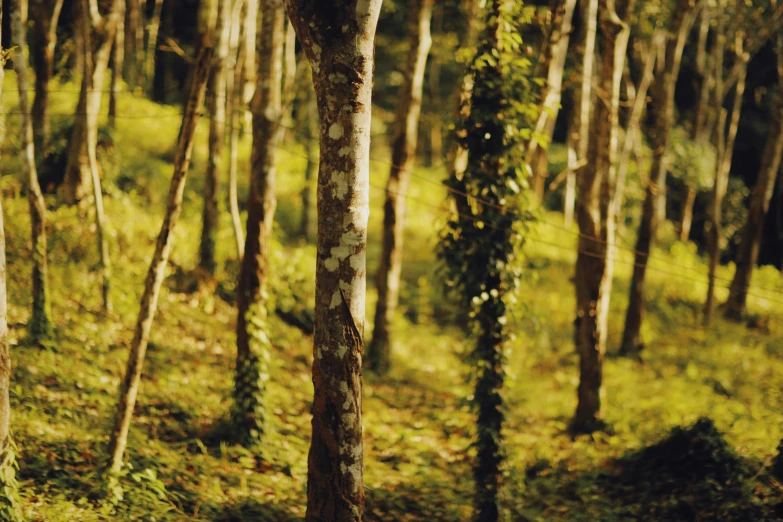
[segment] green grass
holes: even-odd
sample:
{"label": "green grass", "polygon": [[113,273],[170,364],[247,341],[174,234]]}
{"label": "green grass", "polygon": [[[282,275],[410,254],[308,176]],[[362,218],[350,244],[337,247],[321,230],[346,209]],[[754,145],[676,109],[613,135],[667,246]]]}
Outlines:
{"label": "green grass", "polygon": [[[52,299],[58,339],[49,350],[23,343],[30,306],[29,221],[16,148],[18,120],[9,116],[2,154],[0,187],[7,226],[11,342],[14,367],[12,390],[12,427],[19,449],[22,502],[28,520],[64,521],[81,520],[299,520],[304,514],[311,397],[311,339],[273,318],[274,355],[268,397],[271,414],[264,444],[252,452],[219,440],[230,409],[233,373],[235,312],[229,298],[237,271],[230,221],[224,211],[218,240],[219,286],[193,284],[190,272],[196,267],[207,122],[202,121],[180,226],[175,233],[173,264],[161,295],[129,443],[130,472],[121,479],[123,499],[98,501],[98,470],[102,462],[145,275],[160,222],[171,171],[170,160],[179,125],[179,117],[140,118],[177,112],[124,94],[113,152],[104,154],[106,205],[114,273],[112,294],[116,309],[108,318],[100,315],[98,259],[91,222],[47,195]],[[527,270],[511,325],[516,338],[509,344],[505,476],[501,505],[508,520],[643,520],[641,499],[617,500],[603,485],[601,473],[617,469],[616,458],[659,441],[672,428],[709,415],[735,452],[759,464],[773,454],[782,435],[783,323],[778,294],[767,291],[749,300],[756,328],[720,322],[703,329],[698,314],[706,291],[705,266],[693,247],[672,241],[668,230],[651,263],[643,365],[614,357],[621,333],[632,254],[624,249],[618,255],[605,374],[604,412],[612,433],[571,439],[563,432],[576,404],[577,364],[572,335],[575,230],[562,230],[559,214],[543,212],[525,247]],[[437,231],[444,218],[441,169],[417,169],[408,201],[402,310],[395,324],[394,370],[387,379],[366,376],[364,390],[366,520],[469,520],[472,493],[470,445],[473,420],[466,403],[470,390],[460,357],[467,345],[461,330],[434,320],[448,316],[449,304],[439,291],[433,252]],[[275,274],[284,274],[305,297],[313,292],[314,248],[296,239],[304,165],[303,150],[290,135],[280,153]],[[371,173],[368,322],[375,307],[372,281],[379,249],[387,152],[380,138],[373,145]],[[781,292],[783,281],[774,269],[762,269],[754,274],[754,285]],[[242,139],[241,194],[245,194],[250,139]],[[75,94],[55,96],[55,112],[72,111]],[[4,93],[3,110],[14,107],[13,94]],[[633,245],[633,230],[627,230],[621,244]],[[731,278],[733,267],[721,267],[719,277]],[[11,72],[4,87],[14,85]]]}

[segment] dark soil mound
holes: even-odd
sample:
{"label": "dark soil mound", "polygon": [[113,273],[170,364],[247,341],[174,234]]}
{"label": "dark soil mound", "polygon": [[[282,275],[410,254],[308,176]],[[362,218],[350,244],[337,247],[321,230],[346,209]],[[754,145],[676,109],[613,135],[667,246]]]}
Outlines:
{"label": "dark soil mound", "polygon": [[760,481],[755,480],[758,467],[741,458],[731,449],[710,419],[701,418],[692,427],[676,428],[662,441],[625,457],[619,461],[620,473],[609,479],[612,496],[634,511],[633,516],[640,520],[693,521],[766,521],[781,520],[777,509],[781,500]]}

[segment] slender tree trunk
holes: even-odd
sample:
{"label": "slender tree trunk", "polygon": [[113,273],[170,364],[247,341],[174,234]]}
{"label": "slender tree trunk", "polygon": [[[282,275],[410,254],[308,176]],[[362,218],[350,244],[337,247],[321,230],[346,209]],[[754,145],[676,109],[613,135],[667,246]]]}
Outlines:
{"label": "slender tree trunk", "polygon": [[270,357],[271,342],[267,324],[267,285],[270,275],[269,258],[273,219],[276,206],[275,190],[277,149],[282,136],[281,120],[282,116],[283,56],[285,44],[285,11],[282,0],[263,0],[259,15],[258,68],[256,77],[258,81],[253,109],[253,143],[246,240],[238,284],[237,352],[234,413],[235,432],[240,440],[248,445],[259,442],[263,434],[266,414],[264,395],[269,374],[268,362]]}
{"label": "slender tree trunk", "polygon": [[680,241],[688,241],[692,225],[693,213],[694,206],[697,193],[695,189],[687,185],[686,190],[686,196],[683,203],[680,221]]}
{"label": "slender tree trunk", "polygon": [[[745,64],[740,70],[735,92],[728,132],[725,139],[725,147],[717,165],[707,228],[707,241],[709,257],[708,272],[708,290],[704,308],[704,323],[709,324],[712,320],[715,304],[715,287],[718,267],[720,260],[722,229],[722,205],[726,194],[734,147],[744,95],[747,66],[750,57],[743,49],[743,37],[737,36],[736,49],[737,60]],[[725,132],[725,128],[722,124],[718,131],[722,134]],[[718,103],[722,108],[722,97]]]}
{"label": "slender tree trunk", "polygon": [[[92,60],[91,74],[88,82],[82,82],[82,87],[74,119],[74,126],[69,147],[63,192],[65,201],[70,204],[81,203],[89,193],[91,181],[88,147],[89,141],[88,137],[91,133],[90,126],[96,126],[93,135],[97,136],[97,124],[100,110],[104,80],[108,65],[111,50],[121,11],[122,0],[114,0],[106,14],[93,13],[97,18],[93,19],[91,14],[85,13],[79,24],[86,24],[91,36],[88,50]],[[85,46],[82,30],[81,40]],[[91,86],[89,90],[85,90],[85,86]]]}
{"label": "slender tree trunk", "polygon": [[164,0],[155,0],[153,14],[147,25],[147,43],[144,58],[143,74],[144,82],[144,87],[147,92],[151,92],[153,87],[156,54],[157,50],[157,43],[161,20]]}
{"label": "slender tree trunk", "polygon": [[779,95],[776,110],[768,135],[757,182],[750,202],[747,220],[743,229],[738,252],[735,259],[736,269],[730,288],[730,294],[727,302],[725,316],[738,321],[745,313],[747,295],[753,270],[757,261],[765,221],[777,179],[783,153],[783,96]]}
{"label": "slender tree trunk", "polygon": [[646,267],[652,241],[658,226],[656,211],[657,201],[666,182],[667,165],[666,157],[674,115],[674,93],[683,50],[695,18],[695,2],[691,0],[679,0],[671,26],[672,30],[665,47],[665,56],[651,87],[652,104],[649,108],[653,120],[650,129],[653,155],[635,250],[636,250],[633,273],[630,286],[630,293],[621,348],[623,354],[638,357],[643,347],[641,336],[641,328],[644,311]]}
{"label": "slender tree trunk", "polygon": [[223,154],[225,142],[226,112],[227,67],[231,14],[231,1],[219,2],[216,26],[219,36],[216,60],[211,70],[208,88],[207,104],[210,117],[208,147],[208,156],[205,176],[204,203],[202,215],[202,227],[199,254],[199,268],[211,276],[215,274],[216,266],[215,249],[219,223],[219,197],[220,175],[223,168]]}
{"label": "slender tree trunk", "polygon": [[125,60],[125,79],[131,91],[139,85],[139,75],[141,66],[140,57],[140,53],[143,48],[143,23],[142,0],[125,0],[124,40],[125,48],[124,52]]}
{"label": "slender tree trunk", "polygon": [[283,101],[281,118],[283,140],[287,131],[293,128],[293,107],[297,92],[296,81],[297,74],[296,45],[296,35],[292,24],[288,20],[285,29],[284,61],[283,72]]}
{"label": "slender tree trunk", "polygon": [[410,5],[408,40],[410,44],[406,61],[405,79],[402,85],[397,108],[391,158],[391,169],[386,187],[384,210],[383,239],[380,263],[376,277],[378,296],[373,334],[366,356],[367,367],[375,373],[384,374],[390,370],[392,342],[391,324],[398,304],[404,227],[405,200],[415,157],[425,67],[431,44],[430,26],[432,11],[432,0],[414,0]]}
{"label": "slender tree trunk", "polygon": [[567,189],[564,213],[566,226],[570,228],[572,224],[576,199],[576,181],[580,165],[584,165],[588,154],[591,110],[593,94],[592,89],[597,21],[598,0],[586,0],[581,7],[582,20],[578,43],[575,52],[577,59],[577,73],[581,78],[580,88],[575,95],[576,102],[569,128],[569,143],[567,182]]}
{"label": "slender tree trunk", "polygon": [[619,128],[619,98],[630,27],[626,21],[633,8],[634,0],[599,0],[599,17],[604,43],[600,81],[600,90],[606,98],[595,105],[592,120],[592,130],[586,165],[578,179],[577,192],[577,221],[580,231],[575,279],[577,304],[576,345],[580,360],[580,377],[577,408],[570,427],[574,433],[590,432],[600,427],[601,390],[615,252],[616,210],[613,200],[617,177],[617,160]]}
{"label": "slender tree trunk", "polygon": [[242,18],[244,12],[243,5],[235,5],[232,15],[227,80],[227,118],[230,123],[229,134],[229,182],[228,205],[231,217],[237,252],[237,259],[241,261],[244,251],[244,238],[238,202],[237,180],[240,122],[239,118],[242,93],[241,73],[244,61],[244,50],[241,46],[244,32],[244,24]]}
{"label": "slender tree trunk", "polygon": [[304,186],[301,193],[302,205],[302,211],[300,231],[301,236],[309,243],[311,235],[312,209],[312,186],[314,178],[318,168],[318,109],[315,94],[311,86],[306,89],[306,129],[305,143],[307,159],[307,163],[304,175]]}
{"label": "slender tree trunk", "polygon": [[[577,0],[553,0],[552,7],[553,16],[549,47],[547,82],[540,114],[534,130],[535,137],[530,142],[528,149],[528,160],[533,170],[534,181],[533,186],[539,201],[543,201],[545,184],[548,173],[548,158],[547,153],[548,145],[551,140],[560,106],[562,85],[575,5]],[[540,140],[547,144],[543,147],[539,146]]]}
{"label": "slender tree trunk", "polygon": [[49,107],[49,84],[53,76],[54,66],[54,52],[57,39],[56,31],[64,0],[31,0],[29,7],[29,15],[33,22],[32,26],[33,36],[35,44],[32,48],[32,59],[35,72],[35,96],[32,107],[34,139],[35,147],[40,151],[46,151],[50,132]]}
{"label": "slender tree trunk", "polygon": [[21,139],[22,161],[26,182],[31,221],[32,257],[33,264],[32,275],[32,295],[33,301],[31,318],[28,324],[28,333],[32,340],[37,341],[44,340],[51,336],[53,330],[50,315],[50,306],[48,288],[48,262],[45,205],[39,184],[35,161],[33,126],[28,98],[29,86],[27,78],[27,37],[26,30],[27,20],[23,18],[26,11],[26,0],[14,0],[12,9],[11,24],[13,45],[17,48],[17,57],[14,61],[19,93],[19,111],[21,115]]}
{"label": "slender tree trunk", "polygon": [[[441,58],[436,52],[429,57],[430,64],[429,71],[429,91],[431,103],[431,114],[427,117],[428,122],[430,153],[427,158],[427,164],[429,168],[435,165],[442,160],[443,150],[443,134],[441,113],[442,109],[441,84]],[[438,34],[443,32],[443,6],[433,6],[433,31]]]}
{"label": "slender tree trunk", "polygon": [[[256,86],[256,80],[255,76],[257,71],[256,56],[257,29],[259,5],[259,0],[245,0],[243,8],[245,13],[244,16],[244,57],[241,77],[242,77],[241,83],[243,87],[242,104],[243,107],[251,106]],[[252,128],[252,115],[250,111],[244,110],[244,128]]]}
{"label": "slender tree trunk", "polygon": [[123,67],[124,59],[124,17],[122,12],[119,17],[117,29],[112,49],[112,55],[111,60],[112,64],[110,90],[110,95],[108,113],[109,126],[113,129],[116,129],[116,124],[118,95],[120,91]]}
{"label": "slender tree trunk", "polygon": [[127,437],[139,387],[143,362],[171,248],[172,233],[176,225],[181,210],[187,172],[190,164],[194,136],[200,108],[203,104],[210,65],[213,53],[211,47],[203,46],[195,63],[190,91],[178,140],[173,172],[164,218],[147,275],[124,378],[121,387],[119,400],[113,428],[110,435],[108,450],[110,458],[109,469],[114,473],[121,471],[123,456],[127,443]]}
{"label": "slender tree trunk", "polygon": [[318,179],[318,224],[313,378],[314,388],[312,438],[308,461],[308,494],[307,521],[358,521],[362,518],[364,503],[361,405],[363,337],[365,304],[367,224],[369,213],[369,158],[372,81],[375,33],[382,0],[353,0],[329,5],[303,0],[286,0],[288,14],[312,68],[320,120],[320,165]]}

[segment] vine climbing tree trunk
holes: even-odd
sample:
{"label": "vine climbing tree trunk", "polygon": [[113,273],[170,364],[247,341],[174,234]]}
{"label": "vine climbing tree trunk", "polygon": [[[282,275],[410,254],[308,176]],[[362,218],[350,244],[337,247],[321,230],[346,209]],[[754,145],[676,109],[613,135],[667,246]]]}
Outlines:
{"label": "vine climbing tree trunk", "polygon": [[598,13],[604,42],[599,87],[605,99],[595,105],[591,125],[591,137],[586,164],[578,176],[576,216],[580,231],[575,277],[577,312],[575,339],[580,361],[580,377],[577,396],[578,404],[570,428],[573,433],[591,432],[601,427],[601,390],[615,252],[616,210],[614,199],[617,177],[620,90],[630,29],[627,20],[633,9],[634,0],[600,0]]}
{"label": "vine climbing tree trunk", "polygon": [[193,70],[189,95],[185,108],[174,161],[174,171],[171,181],[164,218],[147,275],[125,373],[120,390],[120,396],[108,447],[110,472],[117,473],[121,470],[129,430],[140,382],[143,363],[162,285],[172,245],[172,233],[177,223],[181,211],[186,178],[190,163],[194,137],[200,109],[203,104],[210,65],[213,53],[212,48],[207,45],[201,48]]}
{"label": "vine climbing tree trunk", "polygon": [[320,164],[318,178],[318,221],[313,378],[314,390],[312,437],[308,461],[308,502],[306,520],[360,521],[364,510],[363,455],[361,409],[363,339],[365,304],[367,225],[369,213],[369,158],[372,84],[375,34],[382,0],[348,0],[337,3],[322,3],[305,0],[285,0],[289,18],[311,66],[320,119]]}
{"label": "vine climbing tree trunk", "polygon": [[29,15],[32,22],[32,31],[34,43],[31,49],[32,53],[32,61],[35,72],[35,95],[32,107],[33,126],[35,147],[40,151],[45,151],[48,146],[50,131],[49,98],[49,84],[53,76],[54,68],[54,56],[57,39],[56,31],[64,0],[31,0],[29,7]]}
{"label": "vine climbing tree trunk", "polygon": [[48,287],[48,255],[47,248],[45,204],[39,184],[35,161],[33,124],[28,97],[29,90],[27,64],[27,37],[26,30],[27,20],[23,18],[27,11],[26,0],[13,0],[12,5],[11,28],[13,45],[17,48],[14,63],[19,93],[19,111],[21,115],[21,137],[22,163],[25,175],[31,222],[32,256],[32,296],[33,300],[31,317],[28,323],[28,334],[35,343],[47,339],[54,332],[50,316],[50,307]]}
{"label": "vine climbing tree trunk", "polygon": [[239,440],[246,444],[259,442],[263,433],[266,413],[264,395],[269,374],[270,342],[271,336],[267,326],[268,310],[267,284],[270,274],[269,260],[273,219],[276,205],[275,193],[277,148],[281,139],[283,56],[285,41],[285,11],[282,0],[263,0],[259,13],[257,86],[253,106],[253,146],[251,158],[250,188],[246,237],[238,284],[237,351],[234,399],[234,428]]}
{"label": "vine climbing tree trunk", "polygon": [[651,89],[652,101],[648,109],[652,122],[650,126],[651,142],[653,153],[652,161],[635,249],[634,267],[630,287],[630,293],[621,348],[621,353],[638,358],[643,346],[641,335],[641,328],[644,311],[646,269],[651,245],[657,229],[656,206],[666,181],[667,165],[667,154],[674,115],[674,94],[683,50],[694,21],[696,13],[696,5],[694,0],[678,0],[671,25],[672,31],[667,37],[664,55],[664,63],[659,66],[660,72],[655,76]]}
{"label": "vine climbing tree trunk", "polygon": [[367,367],[375,373],[384,374],[390,370],[392,342],[391,324],[398,304],[404,227],[405,200],[415,157],[416,144],[423,89],[425,68],[431,44],[430,26],[433,0],[413,0],[410,4],[408,36],[409,46],[403,83],[400,92],[395,121],[395,130],[392,144],[391,167],[385,193],[382,250],[376,280],[378,293],[373,334],[366,356]]}

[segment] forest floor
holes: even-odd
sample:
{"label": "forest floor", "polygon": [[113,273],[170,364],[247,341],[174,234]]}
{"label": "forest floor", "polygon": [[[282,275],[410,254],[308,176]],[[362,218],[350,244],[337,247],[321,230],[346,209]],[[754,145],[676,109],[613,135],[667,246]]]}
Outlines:
{"label": "forest floor", "polygon": [[[128,470],[113,498],[99,502],[100,470],[146,271],[163,210],[179,121],[177,109],[121,95],[117,128],[102,155],[113,270],[113,313],[101,315],[94,226],[73,208],[57,207],[48,195],[51,302],[58,335],[45,346],[31,346],[25,339],[30,303],[29,221],[18,162],[16,120],[7,118],[0,185],[7,228],[11,341],[13,362],[12,427],[17,446],[23,507],[28,520],[63,521],[119,520],[298,521],[304,514],[311,399],[311,337],[277,319],[272,320],[273,357],[268,393],[268,426],[262,446],[249,450],[223,441],[233,385],[235,311],[232,303],[237,267],[229,218],[224,212],[219,238],[219,270],[213,281],[196,274],[206,136],[204,120],[168,275],[161,295],[128,446]],[[618,521],[623,520],[775,520],[783,517],[783,488],[766,472],[783,433],[783,278],[768,267],[755,273],[750,324],[737,325],[719,320],[710,328],[701,326],[700,309],[706,290],[705,266],[694,245],[664,239],[651,260],[643,364],[617,357],[633,254],[620,249],[613,295],[603,408],[609,431],[571,439],[564,431],[575,406],[578,368],[573,346],[575,231],[562,229],[560,214],[542,212],[525,245],[526,274],[510,324],[516,338],[508,346],[505,441],[507,455],[501,503],[506,520]],[[409,196],[401,313],[395,324],[394,369],[388,377],[365,376],[364,403],[366,521],[469,521],[472,492],[470,388],[461,355],[468,345],[462,331],[449,324],[449,301],[441,296],[434,260],[435,231],[444,218],[441,170],[417,168]],[[290,135],[280,154],[273,294],[280,309],[294,309],[312,301],[315,249],[297,237],[304,166],[303,150]],[[385,148],[373,150],[370,230],[368,311],[375,309],[372,282],[380,240],[382,190],[388,170]],[[75,84],[56,85],[66,93],[53,93],[55,135],[73,110]],[[249,138],[243,138],[240,198],[244,200]],[[16,107],[13,97],[4,92],[3,107]],[[621,240],[623,246],[633,245],[632,229]],[[733,268],[721,267],[724,288]]]}

